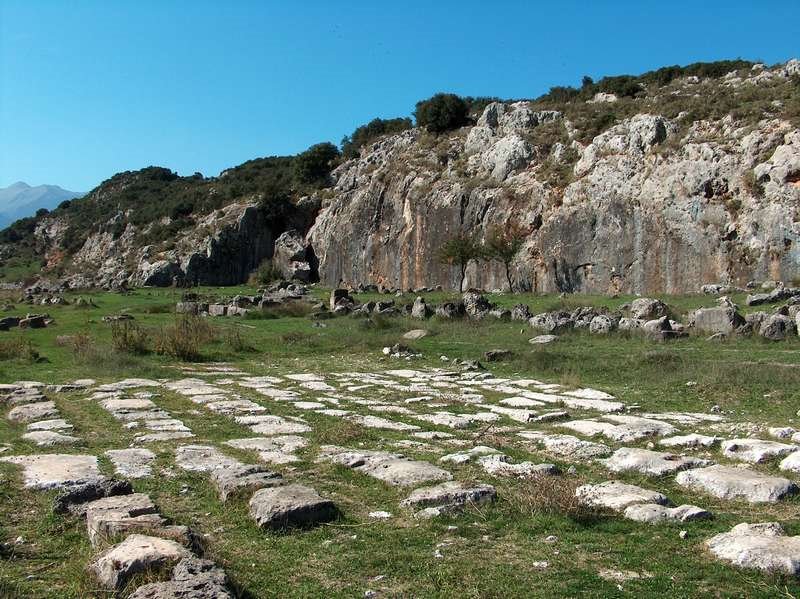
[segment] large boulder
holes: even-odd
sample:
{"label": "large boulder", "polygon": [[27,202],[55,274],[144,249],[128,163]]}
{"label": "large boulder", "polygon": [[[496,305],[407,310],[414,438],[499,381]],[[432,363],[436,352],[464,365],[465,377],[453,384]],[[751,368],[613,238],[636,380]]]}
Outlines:
{"label": "large boulder", "polygon": [[278,268],[286,279],[295,279],[305,282],[314,282],[318,280],[316,258],[311,247],[297,231],[291,230],[283,233],[276,239],[272,261],[273,265]]}
{"label": "large boulder", "polygon": [[668,314],[668,307],[661,300],[649,298],[638,298],[631,303],[630,310],[631,317],[635,319],[646,320],[652,320],[660,318]]}
{"label": "large boulder", "polygon": [[795,323],[792,319],[787,316],[780,314],[773,314],[765,319],[761,324],[759,328],[759,335],[769,340],[778,341],[786,339],[788,336],[796,334],[797,331]]}
{"label": "large boulder", "polygon": [[330,521],[337,517],[338,512],[334,503],[330,500],[322,498],[314,489],[300,484],[291,484],[284,486],[261,489],[254,494],[249,503],[251,516],[262,528],[279,529],[284,528],[309,526]]}
{"label": "large boulder", "polygon": [[102,587],[114,590],[121,590],[135,574],[162,571],[175,564],[183,558],[191,557],[189,550],[173,541],[155,537],[137,534],[132,534],[123,541],[104,552],[88,567]]}
{"label": "large boulder", "polygon": [[495,307],[484,296],[477,292],[473,291],[469,291],[464,294],[462,300],[466,313],[470,318],[477,319],[485,318]]}
{"label": "large boulder", "polygon": [[417,297],[414,302],[411,311],[411,317],[418,319],[425,319],[431,316],[432,312],[422,297]]}
{"label": "large boulder", "polygon": [[719,333],[727,335],[732,333],[746,323],[745,319],[737,312],[735,308],[719,306],[721,307],[701,308],[695,311],[693,315],[693,319],[694,328],[700,331],[714,334]]}

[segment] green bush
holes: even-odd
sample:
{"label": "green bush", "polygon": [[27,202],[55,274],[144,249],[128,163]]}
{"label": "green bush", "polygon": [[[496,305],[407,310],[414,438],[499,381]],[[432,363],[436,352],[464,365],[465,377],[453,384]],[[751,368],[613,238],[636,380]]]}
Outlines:
{"label": "green bush", "polygon": [[454,94],[439,93],[428,99],[421,101],[416,104],[415,116],[417,125],[426,129],[430,132],[439,133],[458,128],[466,124],[469,112],[469,107],[465,100]]}
{"label": "green bush", "polygon": [[342,153],[345,158],[351,159],[357,157],[359,152],[360,148],[381,136],[385,135],[398,133],[412,128],[412,122],[410,118],[401,118],[387,119],[375,118],[367,124],[359,127],[349,136],[344,137],[341,143]]}
{"label": "green bush", "polygon": [[339,156],[339,151],[337,147],[328,142],[324,142],[312,146],[295,158],[294,164],[295,176],[300,183],[307,184],[318,184],[326,182],[334,165],[336,160]]}
{"label": "green bush", "polygon": [[281,280],[283,278],[283,274],[278,267],[274,265],[271,259],[265,259],[250,276],[248,282],[252,285],[267,285],[275,281]]}

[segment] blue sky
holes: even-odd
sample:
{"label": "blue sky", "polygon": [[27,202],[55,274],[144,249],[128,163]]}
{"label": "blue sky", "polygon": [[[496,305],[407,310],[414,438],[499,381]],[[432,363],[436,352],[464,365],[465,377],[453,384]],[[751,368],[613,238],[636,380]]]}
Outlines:
{"label": "blue sky", "polygon": [[505,2],[449,1],[406,2],[354,1],[139,0],[135,1],[0,0],[0,187],[22,179],[31,184],[50,183],[85,192],[116,172],[157,164],[188,175],[198,170],[207,176],[256,156],[295,153],[321,140],[335,141],[374,117],[409,116],[416,101],[441,90],[476,96],[533,97],[558,84],[579,84],[582,75],[636,73],[666,65],[740,57],[775,63],[800,55],[800,1],[597,1]]}

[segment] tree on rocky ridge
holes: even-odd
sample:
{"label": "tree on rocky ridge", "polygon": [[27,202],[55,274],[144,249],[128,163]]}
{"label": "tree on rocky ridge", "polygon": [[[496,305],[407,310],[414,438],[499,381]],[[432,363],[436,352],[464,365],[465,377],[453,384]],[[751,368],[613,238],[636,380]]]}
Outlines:
{"label": "tree on rocky ridge", "polygon": [[510,293],[514,291],[510,274],[511,264],[524,243],[529,233],[525,228],[515,222],[511,222],[506,227],[496,226],[492,228],[487,241],[484,255],[490,260],[496,260],[503,263]]}
{"label": "tree on rocky ridge", "polygon": [[439,255],[440,261],[451,266],[458,266],[460,275],[459,286],[459,291],[463,292],[463,283],[465,278],[466,270],[470,262],[479,258],[483,255],[483,249],[473,236],[466,233],[459,233],[444,243],[440,250]]}
{"label": "tree on rocky ridge", "polygon": [[325,142],[313,145],[297,156],[294,160],[294,164],[295,174],[299,182],[305,184],[320,184],[326,181],[333,167],[335,161],[339,156],[339,150],[333,143]]}
{"label": "tree on rocky ridge", "polygon": [[428,99],[418,102],[414,114],[417,126],[426,128],[429,132],[440,133],[460,127],[466,124],[468,119],[469,107],[465,100],[454,94],[439,93]]}

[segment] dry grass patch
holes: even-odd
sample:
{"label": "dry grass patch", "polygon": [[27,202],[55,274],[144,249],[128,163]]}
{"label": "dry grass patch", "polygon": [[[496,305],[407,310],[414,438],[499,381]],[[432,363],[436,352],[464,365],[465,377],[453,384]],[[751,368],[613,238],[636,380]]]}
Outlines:
{"label": "dry grass patch", "polygon": [[581,503],[575,493],[580,483],[575,479],[563,476],[539,475],[521,479],[512,487],[507,490],[505,498],[516,510],[533,517],[544,515],[560,515],[581,523],[594,521],[606,513],[603,509]]}

